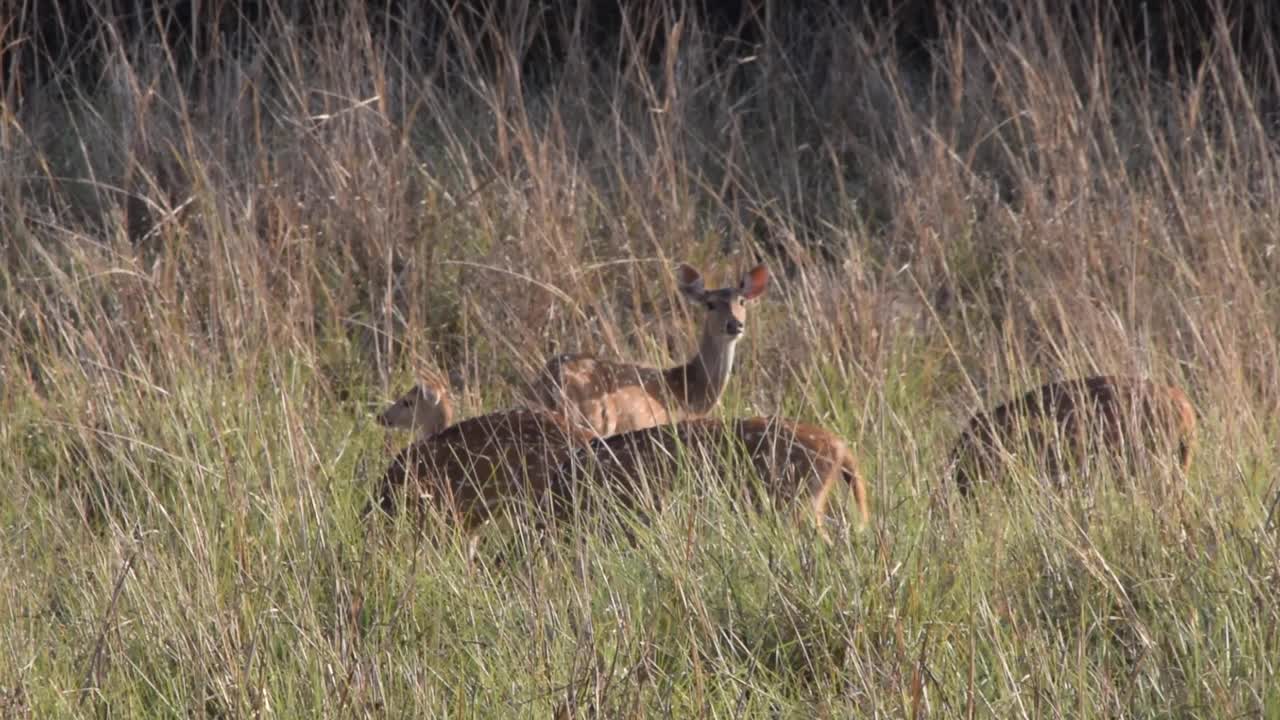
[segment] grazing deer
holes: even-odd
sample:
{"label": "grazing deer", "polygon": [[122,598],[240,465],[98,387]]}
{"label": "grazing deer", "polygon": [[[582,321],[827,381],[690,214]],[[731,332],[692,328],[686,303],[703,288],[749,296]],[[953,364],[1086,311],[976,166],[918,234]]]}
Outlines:
{"label": "grazing deer", "polygon": [[591,486],[607,488],[632,509],[649,501],[660,507],[661,497],[674,474],[676,458],[680,452],[693,461],[708,460],[719,464],[736,445],[742,447],[778,508],[801,502],[797,517],[811,516],[821,537],[830,542],[824,527],[826,507],[832,488],[841,480],[851,486],[863,526],[869,521],[867,490],[854,455],[840,438],[824,429],[775,417],[756,417],[726,421],[704,417],[593,440],[587,453],[579,452],[561,467],[553,483],[552,492],[558,515],[565,516],[576,495],[576,485],[584,472],[592,474]]}
{"label": "grazing deer", "polygon": [[700,273],[686,264],[679,267],[679,288],[685,296],[704,305],[706,312],[697,355],[684,365],[665,370],[628,363],[612,362],[581,354],[564,354],[549,360],[534,386],[535,402],[601,438],[704,415],[718,403],[732,369],[735,345],[745,331],[746,304],[766,291],[769,279],[768,269],[761,264],[746,272],[738,287],[706,290]]}
{"label": "grazing deer", "polygon": [[1176,387],[1159,385],[1143,379],[1107,376],[1051,382],[989,412],[974,414],[952,451],[951,467],[962,495],[969,496],[978,477],[997,473],[1001,447],[1012,453],[1026,447],[1041,460],[1056,483],[1065,471],[1064,460],[1083,465],[1091,452],[1100,451],[1116,459],[1126,453],[1131,464],[1139,446],[1156,453],[1176,447],[1179,467],[1184,473],[1188,470],[1197,434],[1195,411],[1185,392]]}
{"label": "grazing deer", "polygon": [[550,474],[566,459],[571,448],[586,445],[590,438],[583,432],[565,425],[559,418],[540,410],[522,410],[492,413],[449,425],[452,411],[443,390],[419,385],[410,390],[378,417],[379,423],[389,427],[418,428],[419,438],[395,457],[378,484],[376,496],[379,507],[389,515],[396,511],[396,496],[402,491],[419,512],[432,504],[465,531],[472,532],[492,517],[528,499],[541,501],[549,484]]}

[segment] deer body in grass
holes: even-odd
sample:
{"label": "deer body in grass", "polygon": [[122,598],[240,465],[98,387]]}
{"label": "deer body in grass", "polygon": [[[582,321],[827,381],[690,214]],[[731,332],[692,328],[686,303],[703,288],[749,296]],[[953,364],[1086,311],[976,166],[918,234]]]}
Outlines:
{"label": "deer body in grass", "polygon": [[609,361],[582,354],[564,354],[550,360],[534,384],[534,397],[538,404],[600,438],[705,415],[718,403],[732,370],[735,347],[745,330],[747,304],[765,292],[770,277],[767,268],[761,264],[745,273],[738,287],[707,290],[700,274],[689,265],[681,265],[678,278],[680,290],[687,298],[704,306],[705,314],[697,355],[682,365],[665,370],[636,364]]}
{"label": "deer body in grass", "polygon": [[442,513],[461,529],[470,533],[496,515],[508,513],[524,502],[542,502],[553,471],[566,459],[571,448],[585,446],[590,437],[550,414],[539,410],[519,410],[487,414],[453,423],[451,405],[441,388],[421,384],[410,390],[377,418],[383,426],[418,430],[418,438],[396,456],[381,478],[375,492],[375,501],[386,514],[395,514],[399,497],[420,515],[430,508]]}
{"label": "deer body in grass", "polygon": [[725,421],[704,417],[593,440],[587,452],[579,452],[559,470],[551,488],[561,516],[568,514],[564,506],[579,508],[592,503],[590,496],[575,492],[583,485],[604,489],[631,509],[658,508],[678,471],[680,457],[696,464],[691,467],[723,468],[734,452],[744,452],[777,509],[795,508],[798,519],[810,518],[825,539],[826,510],[832,490],[843,482],[853,493],[862,526],[870,520],[866,485],[853,453],[838,436],[822,428],[774,417],[758,417]]}
{"label": "deer body in grass", "polygon": [[1112,461],[1127,460],[1131,470],[1138,451],[1173,454],[1182,473],[1189,468],[1197,433],[1195,410],[1183,390],[1137,378],[1113,376],[1096,376],[1048,383],[990,411],[975,413],[952,450],[951,463],[961,494],[970,495],[978,478],[1000,474],[1002,452],[1016,453],[1024,449],[1034,454],[1031,459],[1040,463],[1057,483],[1069,465],[1082,466],[1092,457],[1101,456]]}

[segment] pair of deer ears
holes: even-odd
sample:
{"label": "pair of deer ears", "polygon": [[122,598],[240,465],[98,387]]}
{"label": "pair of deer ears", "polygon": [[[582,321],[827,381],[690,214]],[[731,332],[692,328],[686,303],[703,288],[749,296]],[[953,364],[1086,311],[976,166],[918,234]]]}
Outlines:
{"label": "pair of deer ears", "polygon": [[[751,300],[759,296],[766,290],[769,279],[769,273],[766,265],[760,264],[749,270],[743,275],[738,288],[738,292],[743,300]],[[681,264],[678,270],[678,279],[681,291],[687,295],[696,299],[703,299],[708,293],[704,285],[704,281],[700,273],[692,267],[686,264]]]}
{"label": "pair of deer ears", "polygon": [[427,404],[435,405],[441,403],[443,399],[443,392],[437,385],[429,381],[420,380],[409,393],[416,394],[418,400]]}

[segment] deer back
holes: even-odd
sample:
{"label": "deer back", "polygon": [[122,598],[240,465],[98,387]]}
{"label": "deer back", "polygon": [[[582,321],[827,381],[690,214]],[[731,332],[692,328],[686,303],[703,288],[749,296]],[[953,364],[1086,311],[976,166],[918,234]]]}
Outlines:
{"label": "deer back", "polygon": [[390,465],[379,484],[377,501],[385,511],[394,512],[396,495],[404,494],[406,501],[423,510],[428,504],[445,513],[465,529],[472,529],[496,514],[530,499],[538,500],[548,488],[552,472],[568,457],[570,448],[587,443],[587,437],[548,413],[531,409],[490,414],[465,420],[406,447]]}
{"label": "deer back", "polygon": [[974,414],[953,449],[952,462],[961,493],[968,494],[976,477],[1000,473],[1000,448],[1013,453],[1025,448],[1036,453],[1052,472],[1059,473],[1064,459],[1080,463],[1093,452],[1117,459],[1124,448],[1139,448],[1159,452],[1169,448],[1176,449],[1180,469],[1187,470],[1196,432],[1195,412],[1185,393],[1176,387],[1162,386],[1144,379],[1110,376],[1095,376],[1046,384],[988,412]]}

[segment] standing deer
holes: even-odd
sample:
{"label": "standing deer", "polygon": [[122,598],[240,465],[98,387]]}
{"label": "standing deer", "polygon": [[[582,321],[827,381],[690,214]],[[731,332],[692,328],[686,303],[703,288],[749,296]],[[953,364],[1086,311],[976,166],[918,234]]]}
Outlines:
{"label": "standing deer", "polygon": [[704,415],[718,403],[732,369],[735,346],[745,330],[747,304],[765,292],[770,276],[764,264],[747,271],[737,287],[706,290],[700,273],[686,264],[679,267],[679,288],[686,297],[706,307],[698,353],[686,364],[664,370],[635,364],[612,362],[581,354],[564,354],[549,360],[533,387],[537,403],[601,438]]}
{"label": "standing deer", "polygon": [[579,452],[561,467],[551,488],[560,517],[565,516],[577,497],[589,504],[591,499],[576,492],[584,474],[591,474],[591,487],[606,489],[633,509],[651,502],[657,508],[675,474],[679,455],[694,461],[705,459],[717,464],[730,457],[735,448],[743,449],[777,507],[786,507],[799,502],[798,518],[810,517],[824,540],[830,541],[825,530],[825,512],[831,490],[840,480],[849,485],[854,495],[863,527],[869,520],[867,490],[854,455],[839,437],[821,428],[774,417],[757,417],[726,421],[704,417],[593,440],[587,453]]}
{"label": "standing deer", "polygon": [[1185,473],[1189,467],[1197,435],[1195,411],[1186,394],[1178,387],[1159,385],[1143,379],[1111,376],[1097,376],[1049,383],[986,413],[975,413],[953,449],[951,463],[961,494],[968,496],[977,477],[998,474],[1001,449],[1013,453],[1025,447],[1041,461],[1056,483],[1067,468],[1064,463],[1084,464],[1091,453],[1100,452],[1116,461],[1126,454],[1131,466],[1138,448],[1157,453],[1176,448],[1179,468]]}
{"label": "standing deer", "polygon": [[432,504],[469,534],[496,514],[508,512],[525,500],[541,501],[550,482],[551,473],[566,459],[571,448],[585,446],[590,438],[583,431],[567,426],[558,418],[541,410],[521,410],[493,413],[450,424],[452,412],[447,398],[440,389],[418,384],[378,417],[378,423],[388,427],[419,429],[418,439],[398,454],[379,481],[376,496],[379,507],[388,514],[394,514],[399,493],[419,511]]}

